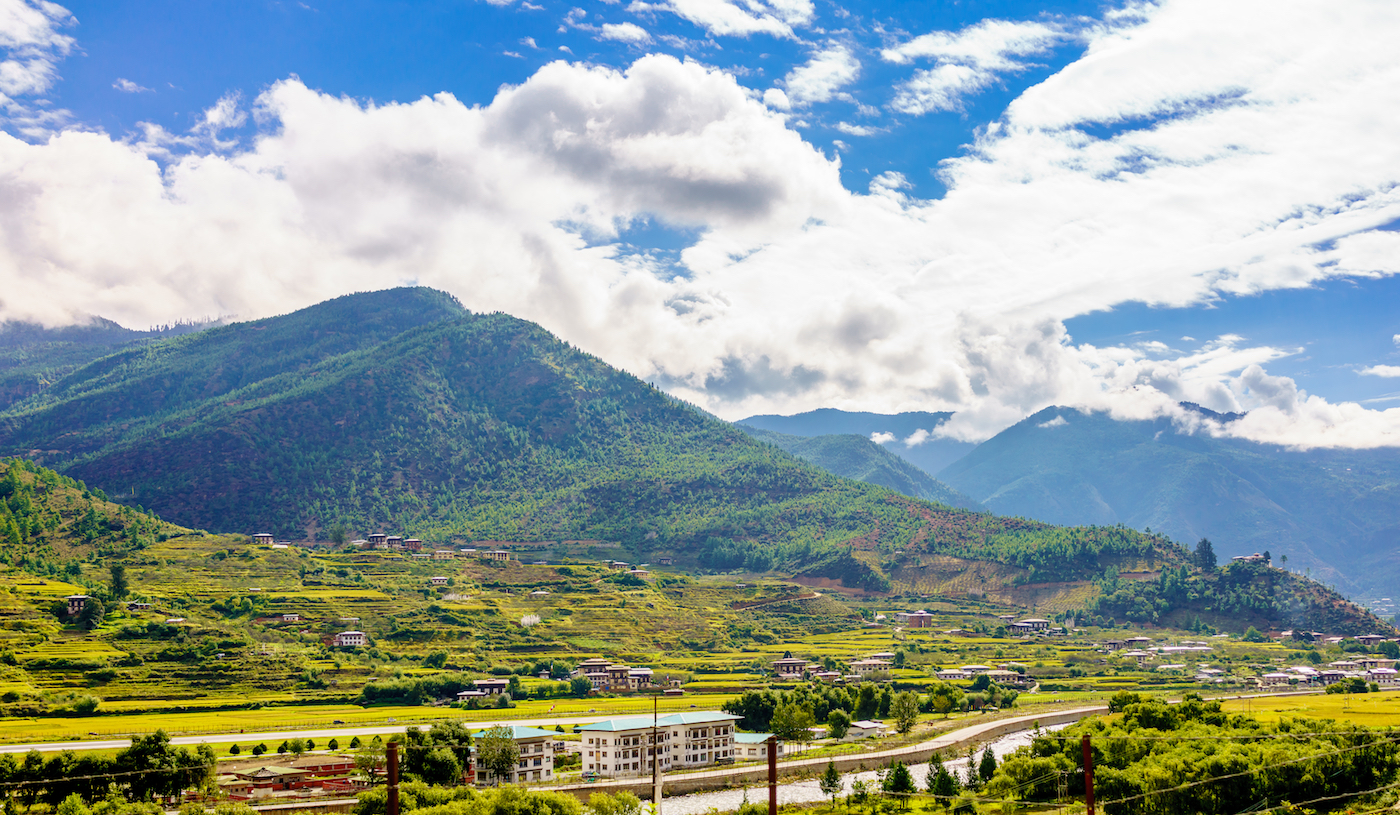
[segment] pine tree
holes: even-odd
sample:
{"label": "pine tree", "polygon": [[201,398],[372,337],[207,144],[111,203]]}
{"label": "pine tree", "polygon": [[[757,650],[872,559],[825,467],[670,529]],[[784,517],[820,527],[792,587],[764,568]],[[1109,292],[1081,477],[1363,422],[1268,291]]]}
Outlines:
{"label": "pine tree", "polygon": [[836,799],[843,789],[843,780],[836,768],[833,761],[829,760],[827,768],[819,781],[819,786],[823,794],[832,798],[833,809],[836,804]]}

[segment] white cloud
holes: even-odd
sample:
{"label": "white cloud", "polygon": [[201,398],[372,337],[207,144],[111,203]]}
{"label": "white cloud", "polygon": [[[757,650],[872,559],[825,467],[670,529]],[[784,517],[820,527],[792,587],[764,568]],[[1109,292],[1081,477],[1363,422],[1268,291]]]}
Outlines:
{"label": "white cloud", "polygon": [[763,95],[763,100],[766,105],[781,110],[790,110],[792,106],[791,102],[786,94],[781,89],[775,88],[766,89]]}
{"label": "white cloud", "polygon": [[57,4],[43,0],[0,0],[0,124],[7,124],[35,140],[44,137],[67,119],[66,111],[47,110],[35,104],[36,98],[46,94],[57,79],[57,65],[73,48],[73,38],[58,31],[76,22],[70,12]]}
{"label": "white cloud", "polygon": [[152,89],[140,85],[128,79],[122,78],[118,78],[113,84],[113,88],[125,93],[133,93],[152,92]]}
{"label": "white cloud", "polygon": [[1392,339],[1393,343],[1398,347],[1400,347],[1400,334],[1395,334]]}
{"label": "white cloud", "polygon": [[599,34],[599,38],[639,45],[651,42],[651,35],[643,28],[633,23],[626,22],[618,24],[602,24]]}
{"label": "white cloud", "polygon": [[893,433],[887,432],[872,432],[869,439],[874,443],[882,445],[894,442],[896,438]]}
{"label": "white cloud", "polygon": [[923,429],[916,429],[914,432],[904,439],[904,444],[908,446],[917,446],[922,444],[932,437],[930,431]]}
{"label": "white cloud", "polygon": [[673,13],[702,28],[713,36],[737,36],[746,37],[753,34],[765,34],[781,37],[794,37],[794,27],[808,26],[815,14],[812,0],[744,0],[737,2],[730,0],[665,0],[656,4],[635,0],[627,9],[635,13],[664,11]]}
{"label": "white cloud", "polygon": [[877,134],[884,131],[880,128],[851,124],[843,121],[836,124],[836,129],[842,132],[855,136],[868,136]]}
{"label": "white cloud", "polygon": [[[128,140],[73,130],[36,145],[0,133],[0,317],[63,321],[87,312],[142,326],[200,314],[268,315],[343,293],[415,281],[453,291],[476,311],[502,310],[539,322],[571,342],[729,418],[816,408],[958,411],[930,435],[978,440],[1055,403],[1130,417],[1168,416],[1185,426],[1296,446],[1400,444],[1400,411],[1332,403],[1266,371],[1273,361],[1298,352],[1225,335],[1185,353],[1154,347],[1096,347],[1071,341],[1064,320],[1126,302],[1178,307],[1340,277],[1400,273],[1387,225],[1400,211],[1400,65],[1385,56],[1400,30],[1400,6],[1357,1],[1344,16],[1304,2],[1172,0],[1142,8],[1139,22],[1090,29],[1085,56],[1021,95],[962,155],[939,165],[946,197],[919,201],[899,174],[882,172],[861,195],[842,187],[838,163],[805,141],[787,116],[722,72],[663,56],[644,56],[624,71],[556,62],[479,106],[442,95],[405,104],[368,105],[282,81],[257,99],[259,138],[236,145],[223,134],[246,114],[235,97],[214,105],[193,134]],[[695,230],[700,237],[680,254],[683,275],[613,241],[618,228],[640,219]],[[1249,415],[1220,429],[1176,406],[1181,400]]]}
{"label": "white cloud", "polygon": [[793,106],[799,106],[830,101],[839,89],[853,82],[859,75],[860,63],[846,46],[837,44],[815,54],[807,63],[792,70],[783,81],[787,98]]}
{"label": "white cloud", "polygon": [[1067,425],[1068,422],[1063,415],[1056,415],[1054,418],[1037,424],[1037,427],[1047,429],[1059,427]]}
{"label": "white cloud", "polygon": [[1017,22],[988,19],[956,32],[938,31],[922,35],[902,44],[881,51],[882,59],[897,64],[907,64],[917,59],[931,58],[938,62],[934,68],[917,70],[911,78],[897,85],[891,107],[898,111],[915,115],[958,109],[962,99],[993,84],[1001,74],[1020,71],[1027,67],[1022,58],[1045,53],[1068,36],[1063,28],[1036,22]]}
{"label": "white cloud", "polygon": [[1358,374],[1365,375],[1392,378],[1400,378],[1400,366],[1382,365],[1375,365],[1361,369]]}

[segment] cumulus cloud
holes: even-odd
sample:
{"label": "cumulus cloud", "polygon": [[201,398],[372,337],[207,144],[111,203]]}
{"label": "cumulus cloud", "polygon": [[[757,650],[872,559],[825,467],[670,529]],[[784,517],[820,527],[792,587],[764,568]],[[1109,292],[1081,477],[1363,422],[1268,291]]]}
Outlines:
{"label": "cumulus cloud", "polygon": [[[1094,347],[1068,336],[1065,319],[1127,302],[1179,306],[1341,277],[1400,273],[1385,227],[1400,212],[1400,65],[1384,57],[1400,28],[1400,8],[1387,2],[1357,3],[1346,16],[1307,3],[1171,1],[1141,8],[1139,18],[1087,30],[1085,56],[1023,94],[961,154],[937,168],[948,192],[941,200],[918,200],[898,173],[881,173],[862,194],[842,187],[839,164],[800,137],[772,93],[758,97],[724,72],[665,56],[644,56],[625,70],[555,62],[478,106],[444,95],[402,104],[370,104],[315,91],[292,79],[275,84],[249,106],[232,96],[212,106],[193,133],[121,139],[75,129],[35,144],[0,133],[0,317],[62,322],[87,312],[142,326],[205,313],[267,316],[342,293],[416,282],[452,291],[474,310],[503,310],[540,323],[583,348],[729,418],[826,406],[863,410],[953,410],[957,414],[929,435],[979,440],[1051,404],[1106,411],[1125,419],[1168,415],[1185,427],[1296,446],[1399,444],[1400,413],[1332,403],[1268,372],[1270,363],[1299,351],[1224,334],[1186,353],[1153,346]],[[620,230],[643,219],[698,236],[664,265],[616,240]],[[1182,400],[1249,415],[1221,427],[1177,406]],[[258,138],[238,141],[227,132],[246,125],[251,110]]]}
{"label": "cumulus cloud", "polygon": [[1047,429],[1059,427],[1067,425],[1068,422],[1063,415],[1056,415],[1054,418],[1037,424],[1037,427]]}
{"label": "cumulus cloud", "polygon": [[643,28],[633,23],[626,22],[617,24],[602,24],[598,35],[601,39],[610,40],[639,45],[649,43],[652,39],[650,34]]}
{"label": "cumulus cloud", "polygon": [[662,11],[673,13],[717,36],[748,36],[754,34],[765,34],[781,37],[794,37],[794,28],[809,25],[814,15],[814,6],[811,0],[744,0],[738,3],[731,0],[668,0],[656,3],[635,0],[627,9],[635,14]]}
{"label": "cumulus cloud", "polygon": [[921,59],[933,59],[937,63],[933,68],[917,70],[913,76],[898,85],[891,106],[898,111],[918,115],[932,112],[958,109],[962,99],[993,84],[1001,74],[1025,70],[1024,57],[1045,53],[1068,36],[1063,27],[1037,22],[1021,22],[998,20],[985,20],[956,32],[938,31],[922,35],[904,43],[881,50],[882,59],[892,63],[905,64]]}
{"label": "cumulus cloud", "polygon": [[1364,368],[1359,371],[1360,375],[1365,375],[1392,378],[1400,377],[1400,366],[1384,365],[1375,365]]}
{"label": "cumulus cloud", "polygon": [[830,101],[840,89],[854,81],[859,76],[860,64],[846,45],[835,44],[817,53],[806,63],[792,70],[782,82],[786,92],[786,99],[791,105],[800,106]]}
{"label": "cumulus cloud", "polygon": [[58,64],[72,49],[75,40],[59,30],[76,22],[70,12],[57,4],[43,0],[0,0],[0,121],[33,138],[41,138],[66,119],[66,112],[46,110],[34,105],[34,98],[47,93],[58,78]]}
{"label": "cumulus cloud", "polygon": [[871,432],[870,439],[872,442],[882,445],[894,442],[896,438],[894,434],[889,432],[877,432]]}

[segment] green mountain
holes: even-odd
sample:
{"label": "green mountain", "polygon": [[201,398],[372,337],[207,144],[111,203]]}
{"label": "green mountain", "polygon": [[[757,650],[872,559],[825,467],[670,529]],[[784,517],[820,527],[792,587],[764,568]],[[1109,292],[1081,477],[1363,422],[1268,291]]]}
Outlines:
{"label": "green mountain", "polygon": [[1390,595],[1400,572],[1400,453],[1393,449],[1297,451],[1235,439],[1180,433],[1169,420],[1127,422],[1065,408],[1048,408],[1004,431],[938,474],[940,479],[983,502],[992,512],[1034,518],[1056,524],[1121,524],[1164,533],[1184,543],[1208,537],[1223,556],[1269,551],[1278,562],[1351,590]]}
{"label": "green mountain", "polygon": [[977,510],[983,509],[978,502],[962,494],[862,435],[840,434],[805,437],[764,430],[740,423],[737,427],[755,438],[778,447],[795,456],[842,477],[886,487],[911,497],[933,501],[951,506]]}
{"label": "green mountain", "polygon": [[43,391],[60,379],[83,365],[121,349],[164,338],[196,332],[215,324],[211,321],[198,321],[158,327],[145,331],[130,330],[106,319],[94,318],[84,324],[54,328],[29,323],[15,322],[0,323],[0,410]]}
{"label": "green mountain", "polygon": [[802,437],[855,434],[866,438],[879,434],[887,439],[881,446],[927,473],[936,473],[977,447],[974,443],[930,436],[931,432],[952,417],[949,412],[907,412],[896,414],[881,414],[824,408],[789,416],[773,415],[755,415],[739,422],[749,427]]}

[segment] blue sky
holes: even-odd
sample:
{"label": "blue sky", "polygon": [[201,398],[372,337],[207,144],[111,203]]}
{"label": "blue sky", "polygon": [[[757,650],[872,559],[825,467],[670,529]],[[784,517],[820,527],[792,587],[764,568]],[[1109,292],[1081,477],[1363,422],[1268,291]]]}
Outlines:
{"label": "blue sky", "polygon": [[1400,444],[1400,238],[1398,69],[1384,56],[1400,25],[1391,3],[1361,3],[1343,20],[1301,2],[1242,2],[1225,10],[1200,0],[1140,4],[782,0],[624,0],[576,5],[542,0],[419,2],[0,2],[0,183],[1,317],[59,323],[98,313],[134,326],[210,314],[261,317],[349,291],[419,282],[453,291],[471,308],[509,310],[727,417],[828,407],[959,412],[945,432],[978,439],[1048,404],[1074,404],[1130,416],[1170,413],[1180,399],[1252,414],[1231,432],[1299,446]]}

